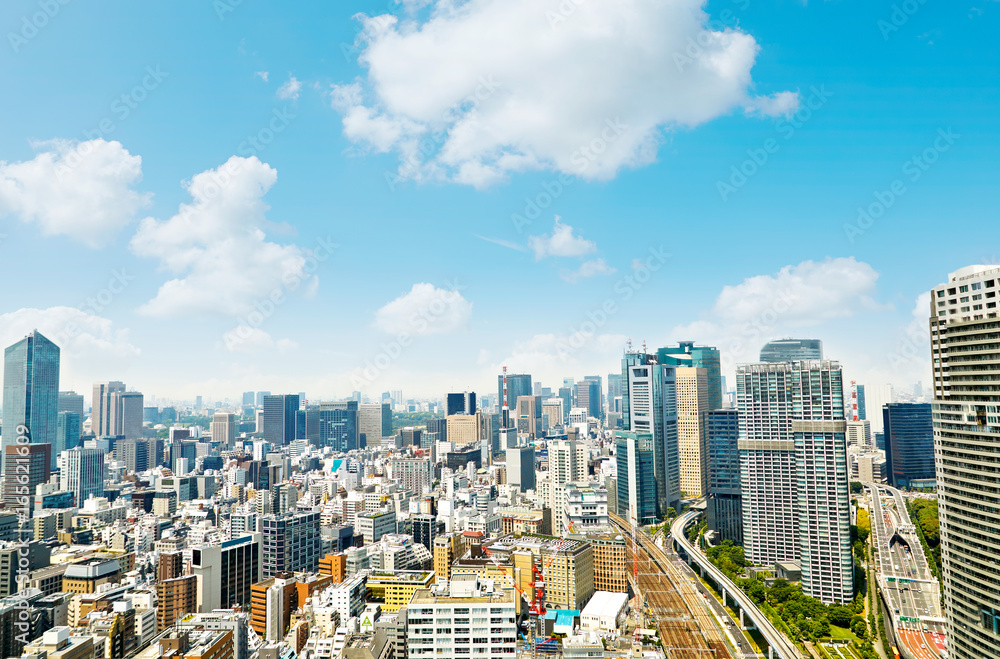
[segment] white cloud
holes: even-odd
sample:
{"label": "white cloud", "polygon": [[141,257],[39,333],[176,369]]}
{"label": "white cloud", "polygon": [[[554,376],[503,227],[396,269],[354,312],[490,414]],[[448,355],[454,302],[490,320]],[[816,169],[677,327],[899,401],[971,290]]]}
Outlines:
{"label": "white cloud", "polygon": [[573,226],[562,223],[560,217],[556,216],[552,235],[530,236],[528,242],[535,255],[536,260],[540,260],[548,256],[567,257],[580,257],[597,251],[596,243],[574,234]]}
{"label": "white cloud", "polygon": [[346,137],[382,152],[394,150],[400,158],[399,176],[404,179],[444,179],[484,187],[502,180],[511,173],[548,168],[590,179],[611,179],[623,168],[643,166],[653,161],[666,132],[694,127],[741,107],[753,114],[787,113],[798,97],[793,91],[754,97],[751,72],[759,47],[754,38],[738,29],[713,30],[707,26],[710,17],[701,9],[705,0],[590,0],[570,3],[563,0],[437,0],[429,2],[413,1],[408,6],[432,5],[426,17],[362,16],[359,64],[367,69],[365,79],[333,88],[333,106],[342,113]]}
{"label": "white cloud", "polygon": [[302,83],[295,77],[290,75],[289,80],[282,84],[277,91],[277,98],[285,100],[298,100],[302,86]]}
{"label": "white cloud", "polygon": [[550,333],[538,334],[524,340],[515,342],[508,355],[500,362],[491,364],[484,371],[484,377],[492,376],[493,382],[503,366],[507,366],[509,372],[531,373],[534,380],[546,382],[560,382],[568,373],[605,372],[611,364],[618,368],[627,339],[625,335],[607,333],[600,334],[578,330],[570,333]]}
{"label": "white cloud", "polygon": [[297,343],[288,339],[274,340],[268,332],[256,327],[251,327],[245,323],[223,334],[222,345],[228,352],[235,353],[253,354],[277,349],[280,354],[284,354],[298,347]]}
{"label": "white cloud", "polygon": [[745,104],[745,110],[748,115],[754,116],[775,117],[782,116],[789,117],[797,111],[799,106],[799,97],[797,93],[785,91],[768,96],[756,97]]}
{"label": "white cloud", "polygon": [[131,242],[131,248],[138,255],[158,258],[163,268],[178,276],[162,284],[155,298],[141,306],[139,312],[152,316],[178,316],[189,313],[207,313],[241,316],[254,310],[266,317],[274,306],[274,296],[283,297],[304,284],[307,289],[314,285],[314,277],[305,271],[307,252],[294,245],[283,245],[267,240],[265,232],[267,207],[263,197],[276,180],[278,172],[255,157],[245,158],[234,156],[218,168],[200,173],[184,184],[194,201],[181,205],[178,213],[165,222],[146,217]]}
{"label": "white cloud", "polygon": [[45,235],[65,235],[92,247],[98,247],[108,242],[133,220],[139,210],[150,203],[151,194],[137,192],[134,188],[142,178],[140,157],[131,155],[119,142],[96,139],[87,141],[56,140],[32,144],[38,154],[31,160],[14,163],[0,162],[0,215],[12,215],[24,222],[36,222]]}
{"label": "white cloud", "polygon": [[471,316],[472,304],[462,296],[460,292],[436,287],[429,283],[415,283],[410,291],[386,304],[376,312],[374,326],[381,331],[391,334],[426,335],[451,332],[465,326]]}
{"label": "white cloud", "polygon": [[255,76],[259,77],[264,83],[268,82],[269,76],[269,72],[265,71],[257,71],[259,72],[255,72]]}
{"label": "white cloud", "polygon": [[616,273],[616,269],[608,265],[602,257],[594,260],[588,260],[581,264],[579,268],[573,271],[564,270],[560,275],[563,280],[569,283],[576,283],[582,279],[597,275],[604,275]]}
{"label": "white cloud", "polygon": [[21,339],[35,328],[60,348],[61,389],[66,389],[92,382],[97,379],[119,375],[140,355],[140,349],[131,343],[129,329],[115,329],[111,320],[72,307],[58,306],[44,309],[26,308],[0,315],[0,344],[7,346]]}
{"label": "white cloud", "polygon": [[517,251],[524,252],[528,250],[524,245],[510,241],[478,235],[476,233],[476,237],[482,240]]}

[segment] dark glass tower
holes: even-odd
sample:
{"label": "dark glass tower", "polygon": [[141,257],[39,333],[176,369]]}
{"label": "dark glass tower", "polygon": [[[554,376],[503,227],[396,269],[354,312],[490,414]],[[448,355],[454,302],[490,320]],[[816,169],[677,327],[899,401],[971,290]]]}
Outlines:
{"label": "dark glass tower", "polygon": [[19,436],[28,436],[31,443],[46,443],[53,447],[56,445],[60,356],[60,348],[36,330],[5,350],[3,393],[2,447],[16,444]]}
{"label": "dark glass tower", "polygon": [[[673,364],[677,366],[689,366],[706,369],[707,373],[708,394],[709,398],[708,405],[709,410],[722,409],[723,387],[723,379],[721,373],[721,358],[719,350],[713,347],[695,346],[693,342],[681,341],[678,346],[661,348],[657,352],[658,362],[665,364]],[[686,360],[690,356],[690,363]]]}
{"label": "dark glass tower", "polygon": [[[532,381],[530,374],[507,374],[507,382],[508,406],[512,413],[516,406],[517,400],[519,396],[529,396],[533,395]],[[498,397],[497,401],[498,408],[502,408],[503,404],[503,375],[498,375]]]}
{"label": "dark glass tower", "polygon": [[296,438],[297,412],[299,408],[299,395],[265,395],[263,401],[263,434],[265,440],[276,446],[285,446],[289,444]]}
{"label": "dark glass tower", "polygon": [[738,413],[737,409],[720,409],[708,412],[706,421],[707,429],[709,483],[707,512],[708,518],[708,528],[715,531],[721,540],[731,540],[734,544],[743,545],[742,501],[740,487],[740,470]]}
{"label": "dark glass tower", "polygon": [[932,407],[931,403],[919,404],[891,403],[884,406],[882,411],[884,426],[886,465],[886,470],[889,483],[897,487],[908,488],[913,480],[930,480],[935,478],[934,446],[932,414]]}

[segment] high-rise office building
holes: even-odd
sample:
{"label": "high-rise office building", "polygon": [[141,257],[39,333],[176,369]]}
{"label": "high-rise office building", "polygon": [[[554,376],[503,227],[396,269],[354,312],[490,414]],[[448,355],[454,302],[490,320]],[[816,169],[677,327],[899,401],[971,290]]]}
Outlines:
{"label": "high-rise office building", "polygon": [[435,515],[429,514],[416,514],[411,517],[414,542],[424,545],[429,551],[433,552],[434,540],[437,534],[438,527],[438,523]]}
{"label": "high-rise office building", "polygon": [[318,441],[317,445],[321,448],[330,447],[338,451],[344,452],[361,448],[361,431],[359,421],[359,405],[355,400],[342,401],[322,402],[319,407],[319,418]]}
{"label": "high-rise office building", "polygon": [[26,437],[33,443],[56,444],[60,355],[60,348],[36,330],[5,349],[2,412],[2,435],[0,439],[0,457],[5,458],[5,447],[18,444],[18,437]]}
{"label": "high-rise office building", "polygon": [[58,455],[63,451],[78,446],[81,438],[81,429],[82,421],[80,416],[74,412],[62,411],[57,414],[57,428],[55,444],[52,451],[54,461],[58,459]]}
{"label": "high-rise office building", "polygon": [[524,395],[516,398],[516,407],[513,421],[516,421],[516,427],[519,434],[526,434],[532,437],[539,437],[543,434],[541,424],[541,398],[531,395]]}
{"label": "high-rise office building", "polygon": [[790,561],[801,561],[803,592],[826,602],[845,602],[853,599],[853,562],[850,531],[850,516],[842,371],[838,362],[824,360],[811,360],[786,363],[763,363],[742,365],[737,368],[737,391],[744,541],[748,559],[761,566]]}
{"label": "high-rise office building", "polygon": [[653,438],[651,433],[636,433],[628,431],[616,431],[616,448],[617,482],[616,511],[619,516],[640,525],[655,523],[658,519],[653,451]]}
{"label": "high-rise office building", "polygon": [[535,449],[529,445],[521,447],[505,447],[506,478],[509,484],[517,486],[523,492],[536,489]]}
{"label": "high-rise office building", "polygon": [[682,341],[676,346],[671,346],[658,349],[657,354],[658,362],[662,364],[671,364],[678,367],[685,366],[705,369],[707,378],[708,409],[712,410],[721,409],[723,396],[724,380],[721,374],[721,357],[720,352],[716,347],[698,346],[689,341]]}
{"label": "high-rise office building", "polygon": [[932,403],[891,403],[883,406],[883,418],[887,483],[900,488],[922,487],[934,487],[935,472],[934,449],[934,434],[932,418]]}
{"label": "high-rise office building", "polygon": [[446,405],[447,415],[460,414],[473,414],[477,411],[476,402],[476,394],[473,392],[464,392],[462,393],[448,393],[446,397]]}
{"label": "high-rise office building", "polygon": [[75,500],[77,507],[83,507],[84,502],[92,495],[97,496],[103,496],[104,490],[104,483],[107,472],[104,458],[105,454],[101,449],[78,447],[62,452],[59,457],[60,473],[60,479],[64,489],[74,493]]}
{"label": "high-rise office building", "polygon": [[369,404],[359,404],[358,409],[358,421],[360,437],[359,441],[361,447],[371,445],[376,446],[380,444],[382,437],[388,437],[392,435],[392,407],[389,402]]}
{"label": "high-rise office building", "polygon": [[[622,417],[622,428],[635,434],[634,439],[639,440],[644,435],[651,435],[656,498],[656,515],[662,517],[670,506],[679,511],[680,495],[680,477],[678,445],[676,367],[669,364],[659,364],[656,355],[632,352],[626,353],[622,361],[623,402]],[[645,450],[645,442],[639,442],[637,451]]]}
{"label": "high-rise office building", "polygon": [[151,467],[149,460],[149,441],[140,439],[127,439],[115,443],[114,451],[115,459],[120,462],[124,463],[126,470],[131,473],[135,473],[147,470]]}
{"label": "high-rise office building", "polygon": [[602,418],[601,395],[601,386],[599,380],[588,377],[575,384],[576,398],[579,407],[584,409],[589,417],[598,419]]}
{"label": "high-rise office building", "polygon": [[727,539],[738,545],[743,545],[743,517],[740,484],[740,466],[738,413],[736,409],[720,409],[708,412],[706,416],[706,428],[708,452],[708,487],[707,514],[708,528],[716,532],[720,541]]}
{"label": "high-rise office building", "polygon": [[857,412],[859,420],[867,420],[866,400],[865,385],[858,384],[860,385],[856,385],[857,397]]}
{"label": "high-rise office building", "polygon": [[607,376],[607,399],[608,411],[617,412],[621,411],[614,408],[615,400],[622,396],[622,378],[621,373],[612,373]]}
{"label": "high-rise office building", "polygon": [[20,510],[24,507],[21,502],[28,501],[29,511],[33,501],[37,486],[48,481],[50,473],[50,454],[52,447],[48,444],[16,444],[4,447],[4,456],[2,470],[4,480],[3,487],[3,501],[9,509]]}
{"label": "high-rise office building", "polygon": [[296,413],[300,405],[299,396],[294,394],[286,394],[284,395],[265,395],[263,403],[263,435],[265,440],[276,446],[286,446],[294,441],[296,432]]}
{"label": "high-rise office building", "polygon": [[931,362],[933,378],[933,426],[941,543],[944,600],[947,619],[948,655],[950,659],[979,659],[996,656],[1000,643],[1000,592],[997,561],[1000,544],[1000,450],[1000,387],[996,373],[1000,357],[1000,320],[997,306],[1000,288],[1000,267],[978,265],[965,267],[949,275],[948,281],[931,290],[930,315]]}
{"label": "high-rise office building", "polygon": [[573,390],[569,387],[561,387],[558,391],[558,397],[562,400],[563,408],[563,418],[566,418],[572,408],[573,398]]}
{"label": "high-rise office building", "polygon": [[709,410],[708,375],[707,369],[688,366],[679,366],[676,370],[678,422],[678,448],[681,491],[688,497],[700,497],[706,494],[708,485],[706,415]]}
{"label": "high-rise office building", "polygon": [[215,413],[211,422],[210,431],[213,442],[220,442],[223,447],[230,448],[235,444],[237,434],[238,426],[235,414],[227,413]]}
{"label": "high-rise office building", "polygon": [[771,363],[780,363],[805,360],[819,360],[823,358],[822,341],[815,339],[795,339],[790,338],[769,341],[760,350],[760,362]]}
{"label": "high-rise office building", "polygon": [[[508,373],[506,376],[507,382],[507,396],[508,406],[513,414],[517,401],[520,396],[533,396],[532,378],[530,374],[512,374]],[[504,399],[503,383],[504,377],[502,374],[498,376],[498,405],[502,407]]]}
{"label": "high-rise office building", "polygon": [[111,436],[124,437],[128,439],[137,439],[142,438],[143,416],[143,395],[138,392],[117,391],[109,393],[109,404],[110,416],[107,434],[99,436]]}
{"label": "high-rise office building", "polygon": [[464,447],[468,445],[477,444],[483,440],[483,426],[481,417],[479,413],[473,415],[458,414],[447,417],[447,440],[454,443],[458,447]]}
{"label": "high-rise office building", "polygon": [[243,392],[242,397],[242,404],[244,407],[251,406],[255,406],[255,392],[251,391],[247,392]]}
{"label": "high-rise office building", "polygon": [[58,412],[70,412],[78,415],[81,421],[85,419],[84,396],[73,391],[60,391],[58,394]]}
{"label": "high-rise office building", "polygon": [[321,556],[320,512],[305,512],[280,515],[265,515],[261,520],[263,551],[263,572],[265,578],[273,577],[276,573],[288,571],[315,572],[318,568],[318,562]]}
{"label": "high-rise office building", "polygon": [[206,545],[194,547],[191,551],[192,572],[196,578],[197,588],[197,611],[210,612],[216,609],[249,608],[251,597],[251,586],[261,580],[263,575],[262,534],[253,532],[224,541],[218,545]]}
{"label": "high-rise office building", "polygon": [[125,393],[125,386],[123,382],[117,381],[99,382],[93,385],[93,391],[91,417],[91,431],[98,438],[120,434],[115,432],[111,421],[112,415],[112,393]]}
{"label": "high-rise office building", "polygon": [[259,408],[263,406],[264,400],[265,397],[271,395],[271,391],[257,391],[255,399],[255,406]]}
{"label": "high-rise office building", "polygon": [[885,405],[895,402],[895,393],[892,384],[883,384],[881,385],[867,385],[865,393],[866,418],[871,424],[873,433],[884,433],[884,429],[883,425],[884,419],[882,412]]}
{"label": "high-rise office building", "polygon": [[857,446],[866,450],[872,450],[875,448],[871,429],[871,424],[866,420],[853,421],[849,420],[846,425],[847,440],[848,446]]}

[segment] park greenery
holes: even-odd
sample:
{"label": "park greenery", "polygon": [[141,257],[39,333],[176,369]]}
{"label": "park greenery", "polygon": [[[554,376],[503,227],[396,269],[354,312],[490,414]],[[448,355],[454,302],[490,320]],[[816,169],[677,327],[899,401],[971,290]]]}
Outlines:
{"label": "park greenery", "polygon": [[940,536],[938,516],[938,504],[937,500],[919,498],[907,501],[907,506],[911,519],[914,523],[926,555],[933,560],[929,563],[929,567],[936,578],[940,580],[941,557]]}

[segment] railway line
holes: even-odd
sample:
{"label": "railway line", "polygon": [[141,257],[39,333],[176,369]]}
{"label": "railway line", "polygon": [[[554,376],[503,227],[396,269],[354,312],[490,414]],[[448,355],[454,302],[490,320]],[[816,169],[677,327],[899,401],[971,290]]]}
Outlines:
{"label": "railway line", "polygon": [[[636,589],[641,594],[647,608],[643,613],[656,624],[668,659],[731,659],[723,634],[697,591],[672,563],[652,539],[636,533],[637,551],[633,552],[632,543],[627,543],[626,553],[630,568],[630,576],[637,577]],[[631,536],[631,527],[618,517],[612,520],[625,535]]]}

